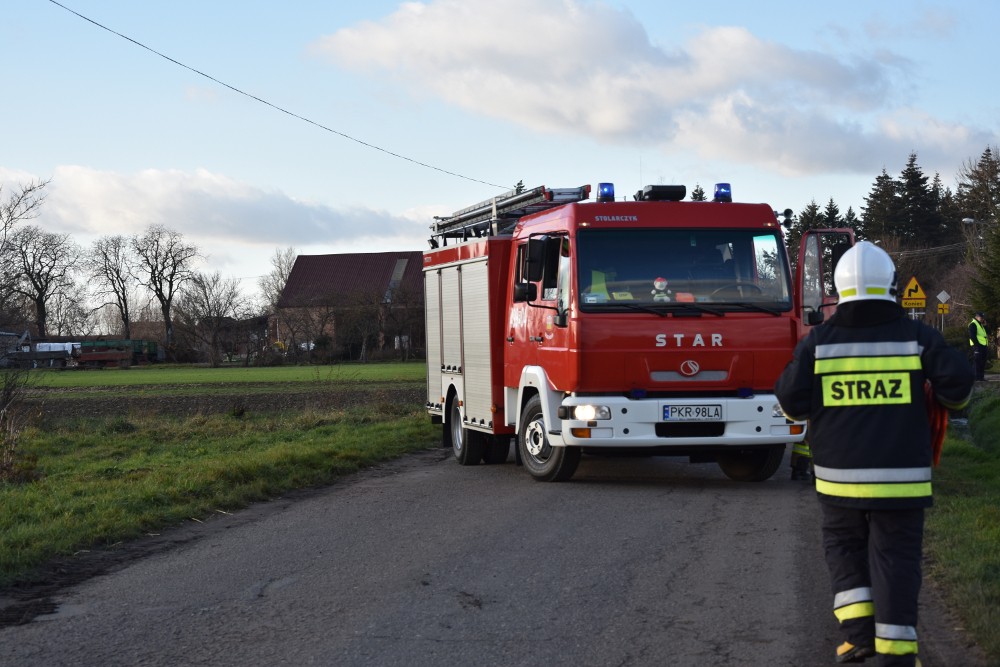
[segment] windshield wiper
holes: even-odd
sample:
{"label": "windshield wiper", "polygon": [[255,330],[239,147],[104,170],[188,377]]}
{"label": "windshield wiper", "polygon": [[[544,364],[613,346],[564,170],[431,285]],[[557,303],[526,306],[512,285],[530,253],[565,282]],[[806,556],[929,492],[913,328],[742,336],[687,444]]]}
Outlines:
{"label": "windshield wiper", "polygon": [[749,310],[753,310],[770,314],[776,316],[780,316],[784,312],[758,303],[734,302],[725,304],[728,306],[737,306]]}
{"label": "windshield wiper", "polygon": [[[718,309],[701,304],[692,302],[672,302],[653,305],[647,305],[632,303],[617,302],[613,304],[605,304],[656,314],[663,317],[671,313],[677,316],[681,314],[699,315],[702,313],[707,313],[722,317],[724,313]],[[678,311],[688,311],[685,313],[678,313]]]}
{"label": "windshield wiper", "polygon": [[602,304],[605,305],[610,305],[627,308],[628,309],[641,311],[655,314],[661,317],[665,317],[667,313],[665,311],[661,310],[656,307],[632,303],[617,302],[613,304]]}

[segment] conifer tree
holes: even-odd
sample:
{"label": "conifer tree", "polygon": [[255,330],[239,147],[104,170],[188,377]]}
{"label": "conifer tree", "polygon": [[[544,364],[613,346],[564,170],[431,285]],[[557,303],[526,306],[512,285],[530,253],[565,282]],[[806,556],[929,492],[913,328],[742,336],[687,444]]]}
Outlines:
{"label": "conifer tree", "polygon": [[866,204],[862,209],[862,217],[861,238],[872,240],[886,239],[892,236],[892,229],[899,218],[901,205],[898,198],[899,186],[896,180],[888,174],[884,167],[881,174],[877,177],[869,194],[865,199]]}

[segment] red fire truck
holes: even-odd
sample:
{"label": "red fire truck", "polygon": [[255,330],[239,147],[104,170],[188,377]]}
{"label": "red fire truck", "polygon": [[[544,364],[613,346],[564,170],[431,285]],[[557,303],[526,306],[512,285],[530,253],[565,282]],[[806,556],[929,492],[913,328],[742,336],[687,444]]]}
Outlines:
{"label": "red fire truck", "polygon": [[835,302],[832,274],[835,259],[854,242],[850,230],[820,230],[803,235],[794,288],[779,215],[765,204],[733,203],[728,184],[718,184],[713,201],[684,201],[685,186],[648,185],[629,201],[615,199],[613,184],[601,183],[594,203],[589,202],[591,187],[513,191],[436,220],[424,259],[427,356],[427,409],[434,423],[443,423],[443,443],[463,466],[507,461],[513,438],[516,460],[538,481],[563,481],[573,476],[582,454],[638,453],[685,456],[693,462],[716,462],[730,479],[760,482],[772,476],[781,463],[786,444],[803,440],[806,426],[785,418],[773,393],[774,383],[806,328],[823,320],[823,307]]}

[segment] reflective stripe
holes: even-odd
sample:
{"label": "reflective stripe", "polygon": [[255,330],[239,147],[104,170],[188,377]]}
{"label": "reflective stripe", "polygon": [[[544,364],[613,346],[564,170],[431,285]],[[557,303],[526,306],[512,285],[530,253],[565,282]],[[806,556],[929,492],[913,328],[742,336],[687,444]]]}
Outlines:
{"label": "reflective stripe", "polygon": [[907,404],[912,403],[910,376],[906,371],[897,373],[880,373],[823,375],[821,379],[823,405],[827,407],[841,407],[865,405]]}
{"label": "reflective stripe", "polygon": [[877,653],[892,655],[901,655],[916,654],[918,650],[916,627],[876,623],[875,634],[875,645]]}
{"label": "reflective stripe", "polygon": [[918,653],[918,645],[916,641],[887,640],[876,637],[875,642],[875,649],[878,654],[887,655],[909,655]]}
{"label": "reflective stripe", "polygon": [[793,443],[792,453],[797,454],[801,456],[807,457],[811,457],[811,448],[807,443],[803,442]]}
{"label": "reflective stripe", "polygon": [[[866,287],[864,290],[865,294],[872,295],[887,295],[888,289],[884,287]],[[856,288],[846,288],[838,291],[838,293],[841,298],[847,298],[855,296],[859,293]]]}
{"label": "reflective stripe", "polygon": [[871,587],[860,587],[843,591],[836,594],[834,600],[834,607],[837,608],[850,604],[872,600],[872,591]]}
{"label": "reflective stripe", "polygon": [[834,600],[834,613],[839,622],[859,618],[870,617],[874,615],[874,606],[872,600],[872,589],[868,587],[860,587],[836,593]]}
{"label": "reflective stripe", "polygon": [[826,359],[838,357],[894,356],[919,356],[923,350],[917,341],[900,341],[894,342],[837,343],[817,345],[815,349],[815,358],[820,359]]}
{"label": "reflective stripe", "polygon": [[905,498],[928,497],[932,496],[932,487],[930,482],[903,484],[842,484],[829,482],[816,478],[816,491],[825,495],[849,498]]}
{"label": "reflective stripe", "polygon": [[915,355],[895,356],[882,356],[842,357],[826,359],[816,359],[814,370],[818,374],[844,372],[917,370],[921,369],[920,357]]}
{"label": "reflective stripe", "polygon": [[895,625],[882,623],[876,623],[875,630],[876,636],[885,639],[917,641],[917,632],[914,626]]}
{"label": "reflective stripe", "polygon": [[929,467],[903,468],[871,468],[851,469],[833,468],[821,466],[815,466],[814,471],[817,477],[832,482],[858,483],[899,482],[919,482],[931,480],[933,470]]}
{"label": "reflective stripe", "polygon": [[859,618],[865,618],[874,616],[874,604],[871,602],[861,602],[834,609],[835,616],[840,623]]}

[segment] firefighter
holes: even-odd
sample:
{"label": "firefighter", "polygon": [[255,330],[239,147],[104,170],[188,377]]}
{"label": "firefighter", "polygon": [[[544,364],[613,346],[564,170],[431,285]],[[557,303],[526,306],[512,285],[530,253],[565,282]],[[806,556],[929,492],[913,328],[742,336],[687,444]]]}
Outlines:
{"label": "firefighter", "polygon": [[896,270],[889,255],[876,245],[862,241],[846,252],[834,271],[834,280],[840,299],[837,311],[828,321],[812,330],[797,346],[793,358],[780,377],[775,391],[785,413],[795,419],[809,419],[814,478],[822,515],[823,544],[834,596],[833,608],[844,640],[834,653],[837,663],[860,662],[875,655],[880,667],[919,665],[916,633],[924,512],[931,504],[932,445],[925,386],[927,380],[934,399],[949,409],[960,409],[968,403],[974,381],[970,367],[962,352],[948,346],[938,331],[908,317],[895,301]]}
{"label": "firefighter", "polygon": [[973,353],[973,361],[975,373],[975,379],[978,381],[984,381],[985,368],[988,350],[988,340],[985,325],[985,316],[983,312],[976,312],[968,328],[969,343]]}

